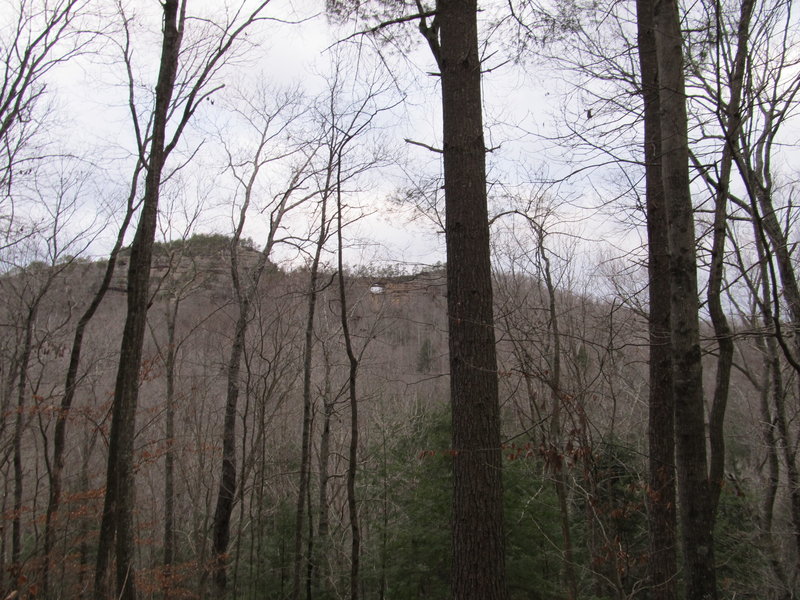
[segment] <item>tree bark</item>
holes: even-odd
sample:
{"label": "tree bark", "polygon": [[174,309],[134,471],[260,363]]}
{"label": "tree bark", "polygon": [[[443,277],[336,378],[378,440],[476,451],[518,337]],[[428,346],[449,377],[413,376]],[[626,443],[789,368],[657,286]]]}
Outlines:
{"label": "tree bark", "polygon": [[734,346],[731,329],[722,306],[722,291],[727,218],[728,218],[727,204],[735,146],[739,137],[742,119],[740,109],[748,48],[750,22],[755,0],[744,0],[741,5],[739,24],[737,34],[737,46],[731,79],[729,83],[730,97],[722,117],[722,125],[725,137],[716,192],[710,271],[707,298],[712,322],[718,347],[716,382],[709,419],[710,457],[709,472],[712,520],[715,516],[724,477],[725,456],[724,419],[729,392]]}
{"label": "tree bark", "polygon": [[[239,316],[236,323],[233,342],[227,368],[227,387],[223,429],[222,464],[213,524],[213,552],[214,556],[213,579],[216,590],[220,598],[225,596],[227,584],[226,555],[230,539],[230,523],[236,489],[236,467],[235,463],[236,445],[236,420],[239,391],[239,375],[249,314],[249,301],[240,299]],[[230,252],[237,253],[236,249],[232,247]],[[232,270],[237,270],[235,265]]]}
{"label": "tree bark", "polygon": [[25,401],[27,393],[29,365],[33,346],[33,330],[42,293],[31,303],[25,316],[25,330],[19,362],[19,371],[17,381],[17,400],[13,441],[13,459],[14,481],[12,530],[12,548],[11,552],[12,574],[16,577],[21,573],[22,521],[23,472],[22,459],[22,435],[25,424]]}
{"label": "tree bark", "polygon": [[[786,574],[778,555],[773,535],[774,509],[780,483],[780,465],[778,453],[779,435],[770,402],[770,397],[776,407],[783,405],[784,388],[777,344],[773,337],[757,336],[755,342],[763,357],[763,376],[759,395],[762,438],[766,455],[764,462],[767,469],[766,484],[761,505],[760,523],[763,540],[769,562],[777,580],[788,588]],[[772,326],[772,316],[765,310],[770,297],[767,271],[761,263],[761,272],[762,286],[764,300],[758,303],[762,305],[761,324],[768,332]],[[754,318],[754,324],[759,321]]]}
{"label": "tree bark", "polygon": [[674,422],[674,405],[672,393],[672,364],[670,340],[670,286],[668,225],[661,169],[661,132],[658,69],[655,44],[652,0],[637,0],[638,44],[644,112],[644,146],[648,248],[649,327],[648,476],[647,500],[650,554],[648,564],[648,574],[654,600],[675,600],[677,569],[676,547],[677,543]]}
{"label": "tree bark", "polygon": [[133,461],[136,411],[138,399],[139,377],[149,298],[149,281],[158,210],[161,176],[166,158],[165,148],[166,128],[177,69],[181,37],[179,26],[179,0],[163,0],[164,17],[161,59],[157,83],[152,137],[146,172],[144,195],[140,218],[131,248],[127,287],[127,312],[120,352],[120,361],[116,379],[110,436],[106,489],[95,573],[95,597],[99,600],[105,597],[105,578],[112,542],[116,536],[116,597],[122,600],[136,600],[134,557],[134,524],[133,511],[135,487]]}
{"label": "tree bark", "polygon": [[690,600],[713,600],[717,598],[714,555],[712,510],[707,465],[704,405],[698,311],[699,307],[693,210],[690,188],[687,119],[679,9],[676,0],[654,0],[654,25],[659,84],[662,177],[668,215],[671,283],[671,332],[675,413],[677,470],[681,532],[686,597]]}
{"label": "tree bark", "polygon": [[227,367],[227,383],[222,442],[223,446],[221,472],[213,523],[213,580],[217,593],[222,597],[227,591],[227,555],[230,538],[230,524],[236,493],[236,421],[240,387],[240,373],[247,332],[252,313],[252,304],[257,298],[259,282],[268,264],[283,218],[292,205],[288,205],[292,193],[302,185],[304,169],[308,163],[294,173],[288,189],[283,192],[272,212],[267,239],[256,264],[250,273],[248,285],[243,288],[240,275],[238,256],[241,238],[256,179],[265,162],[262,157],[266,137],[262,134],[261,141],[252,163],[253,169],[245,183],[244,199],[236,229],[230,245],[230,270],[234,292],[239,311],[234,329],[234,335]]}
{"label": "tree bark", "polygon": [[331,432],[331,423],[334,413],[334,400],[332,396],[331,381],[331,365],[327,350],[323,343],[324,369],[324,387],[322,395],[323,405],[323,419],[318,460],[319,480],[318,500],[319,514],[317,527],[318,553],[319,559],[309,558],[311,565],[310,581],[311,588],[315,594],[325,595],[326,584],[324,582],[327,570],[324,566],[325,555],[329,548],[329,506],[328,487],[330,478]]}
{"label": "tree bark", "polygon": [[164,597],[168,598],[171,594],[169,578],[174,560],[175,544],[175,493],[174,489],[175,453],[175,377],[177,352],[176,335],[176,324],[180,303],[180,296],[168,300],[166,313],[167,329],[167,344],[165,360],[166,394],[165,437],[167,446],[165,452],[164,509],[163,563],[165,568],[165,584]]}
{"label": "tree bark", "polygon": [[[329,186],[327,182],[321,201],[320,229],[310,270],[307,316],[305,332],[303,366],[303,419],[301,439],[301,460],[296,511],[292,600],[298,600],[300,596],[302,563],[302,533],[304,526],[305,508],[308,501],[310,478],[312,411],[312,377],[314,338],[314,326],[318,291],[319,267],[321,256],[328,234],[327,203]],[[312,559],[308,556],[309,566]]]}
{"label": "tree bark", "polygon": [[500,445],[500,424],[487,205],[485,151],[482,120],[481,69],[478,41],[476,0],[438,0],[436,14],[429,27],[424,17],[419,25],[430,46],[441,72],[443,119],[443,154],[444,162],[450,375],[454,476],[452,549],[453,555],[452,589],[454,600],[500,600],[508,597],[505,573],[502,468]]}

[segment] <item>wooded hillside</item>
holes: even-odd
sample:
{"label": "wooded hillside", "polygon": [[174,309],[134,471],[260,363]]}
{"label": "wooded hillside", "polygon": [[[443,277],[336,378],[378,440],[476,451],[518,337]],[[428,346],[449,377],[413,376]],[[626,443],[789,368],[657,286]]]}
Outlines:
{"label": "wooded hillside", "polygon": [[[645,585],[648,556],[645,506],[647,365],[645,316],[615,304],[556,289],[560,376],[553,382],[555,335],[546,285],[536,276],[497,274],[497,325],[503,422],[509,580],[512,598],[555,597],[569,572],[581,589],[603,598],[635,593]],[[359,473],[355,492],[363,534],[361,590],[365,598],[444,597],[448,587],[450,461],[456,451],[449,442],[445,283],[443,270],[401,276],[362,272],[346,278],[350,328],[359,361]],[[182,243],[156,247],[135,441],[136,498],[134,506],[141,593],[147,596],[193,597],[204,593],[211,566],[211,531],[222,441],[227,359],[236,312],[227,267],[231,247],[228,238],[199,236]],[[245,346],[236,439],[238,484],[229,555],[231,591],[236,598],[283,598],[291,591],[303,410],[303,336],[309,272],[272,270],[261,279]],[[18,365],[27,307],[49,280],[51,284],[41,298],[26,376],[31,402],[22,406],[20,440],[24,488],[19,522],[22,533],[20,580],[34,590],[41,585],[43,532],[51,469],[51,445],[75,319],[100,281],[104,263],[76,262],[48,268],[38,265],[3,277],[4,365]],[[124,309],[124,251],[108,298],[87,331],[75,400],[69,416],[62,506],[54,521],[55,535],[49,575],[62,597],[78,597],[90,584],[101,513],[115,360]],[[347,364],[332,273],[324,273],[314,329],[310,479],[304,501],[308,521],[301,532],[303,581],[317,598],[337,597],[347,586],[349,551],[345,476],[348,439]],[[758,368],[757,342],[742,336],[729,421],[730,460],[718,527],[726,586],[741,595],[757,596],[770,579],[769,561],[784,561],[787,538],[766,536],[760,526],[765,451],[759,421]],[[4,412],[12,415],[18,369],[3,370]],[[780,493],[774,512],[775,530],[789,526],[786,498]],[[255,262],[257,251],[240,246],[243,278]],[[15,424],[6,420],[3,455],[13,454]],[[16,517],[7,493],[3,512],[7,533]],[[4,488],[13,490],[13,471],[6,467]]]}

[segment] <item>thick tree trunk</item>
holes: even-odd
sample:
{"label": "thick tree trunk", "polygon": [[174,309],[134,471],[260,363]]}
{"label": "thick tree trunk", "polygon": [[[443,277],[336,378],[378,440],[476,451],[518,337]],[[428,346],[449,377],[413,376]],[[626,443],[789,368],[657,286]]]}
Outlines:
{"label": "thick tree trunk", "polygon": [[166,157],[165,152],[166,125],[177,69],[181,37],[178,25],[179,0],[163,0],[164,18],[161,60],[156,90],[152,140],[148,159],[141,215],[131,249],[127,288],[127,312],[120,352],[120,359],[115,388],[110,436],[106,490],[95,574],[95,595],[98,600],[105,598],[105,579],[112,542],[116,536],[116,597],[122,600],[136,600],[134,558],[134,524],[133,511],[135,486],[133,462],[136,411],[138,398],[139,378],[149,299],[149,281],[158,210],[161,175]]}
{"label": "thick tree trunk", "polygon": [[662,175],[668,215],[671,283],[671,330],[679,503],[686,597],[690,600],[713,600],[717,597],[714,561],[713,522],[707,463],[705,421],[698,311],[699,307],[693,210],[690,188],[687,122],[679,9],[676,0],[655,0],[654,24],[659,83],[659,96],[661,116]]}
{"label": "thick tree trunk", "polygon": [[653,24],[653,0],[637,0],[639,58],[644,109],[644,145],[648,247],[649,328],[648,479],[648,491],[647,496],[650,556],[648,563],[648,573],[654,600],[675,600],[677,568],[676,547],[676,494],[674,452],[674,405],[672,393],[672,364],[670,338],[670,284],[668,227],[661,167],[661,131],[658,71]]}
{"label": "thick tree trunk", "polygon": [[423,20],[420,26],[436,58],[441,74],[443,118],[443,148],[445,191],[450,378],[454,459],[453,532],[453,596],[455,600],[494,600],[508,598],[505,574],[502,475],[500,444],[500,425],[486,187],[485,147],[483,134],[481,88],[481,64],[478,45],[476,0],[438,0],[436,16],[430,26]]}

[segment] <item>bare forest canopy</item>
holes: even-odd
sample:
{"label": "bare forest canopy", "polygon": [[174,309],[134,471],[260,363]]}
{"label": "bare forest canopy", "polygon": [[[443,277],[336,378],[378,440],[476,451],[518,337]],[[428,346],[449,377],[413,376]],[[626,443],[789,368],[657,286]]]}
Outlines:
{"label": "bare forest canopy", "polygon": [[798,281],[798,128],[800,23],[791,0],[567,0],[264,0],[135,2],[0,0],[0,598],[394,600],[453,598],[457,600],[787,600],[800,596],[800,288]]}

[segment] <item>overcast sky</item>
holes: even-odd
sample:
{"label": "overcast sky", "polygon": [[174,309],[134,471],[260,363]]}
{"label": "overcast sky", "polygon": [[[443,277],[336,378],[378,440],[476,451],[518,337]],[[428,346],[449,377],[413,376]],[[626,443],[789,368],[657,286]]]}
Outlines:
{"label": "overcast sky", "polygon": [[[490,194],[497,210],[504,208],[510,195],[528,196],[545,191],[551,207],[559,207],[548,219],[554,233],[565,234],[555,245],[573,244],[573,250],[592,256],[626,251],[639,243],[639,235],[628,230],[625,211],[597,209],[624,187],[615,168],[594,170],[567,182],[544,187],[541,180],[557,180],[576,167],[577,154],[551,141],[562,131],[581,127],[585,110],[569,76],[536,62],[515,63],[508,54],[509,41],[495,31],[486,50],[484,85],[486,143],[490,149]],[[440,103],[437,79],[430,75],[435,65],[414,24],[404,24],[408,43],[402,51],[384,47],[384,64],[403,94],[403,102],[388,94],[385,102],[395,107],[380,117],[378,137],[395,152],[400,165],[388,165],[366,176],[349,201],[363,207],[364,217],[347,230],[353,246],[347,262],[398,261],[413,268],[443,260],[443,240],[428,217],[390,200],[440,171],[438,155],[404,140],[437,147],[440,136]],[[272,0],[267,13],[276,20],[262,23],[247,36],[251,46],[219,78],[227,86],[214,97],[218,101],[198,112],[186,137],[202,149],[196,160],[199,171],[185,170],[186,196],[203,195],[208,207],[198,230],[230,233],[232,209],[226,195],[231,189],[221,168],[214,128],[221,118],[220,108],[231,89],[266,82],[275,90],[298,86],[311,100],[325,91],[325,75],[331,62],[332,45],[354,31],[353,26],[332,27],[322,13],[323,0]],[[51,89],[60,116],[57,136],[69,152],[88,156],[105,170],[95,193],[111,206],[119,203],[130,175],[133,136],[126,103],[125,76],[113,41],[93,53],[60,68]],[[135,68],[144,105],[157,73],[161,5],[155,0],[138,0],[127,3],[129,14],[134,17]],[[265,216],[254,212],[245,231],[258,243],[263,234]],[[222,3],[189,1],[189,9],[214,18]],[[482,14],[485,36],[494,14],[488,9]],[[297,261],[297,255],[285,248],[278,253],[283,259]],[[365,56],[373,51],[368,41],[363,50]],[[291,226],[303,229],[301,216]],[[381,65],[372,56],[364,64]],[[576,234],[586,239],[575,247]],[[104,246],[96,245],[99,256]]]}

